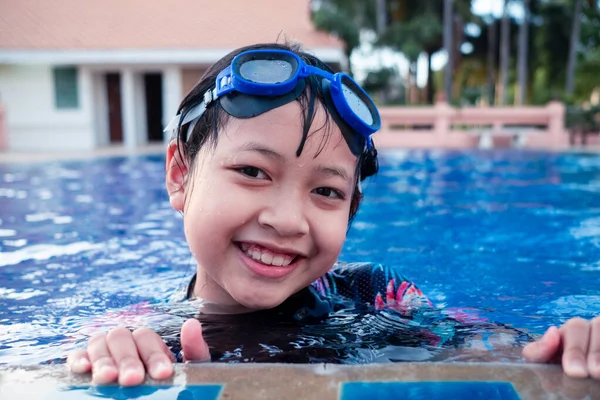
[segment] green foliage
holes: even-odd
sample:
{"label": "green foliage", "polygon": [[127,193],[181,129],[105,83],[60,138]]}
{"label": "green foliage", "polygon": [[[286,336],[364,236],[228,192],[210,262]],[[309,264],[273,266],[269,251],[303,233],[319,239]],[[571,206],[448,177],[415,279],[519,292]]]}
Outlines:
{"label": "green foliage", "polygon": [[364,29],[374,29],[375,25],[375,2],[367,0],[322,0],[317,3],[316,9],[312,15],[313,22],[318,29],[324,30],[338,37],[345,45],[347,55],[350,55],[353,50],[360,45],[360,31]]}
{"label": "green foliage", "polygon": [[600,86],[600,11],[598,7],[585,7],[583,11],[581,29],[580,51],[578,67],[575,77],[575,98],[585,100],[589,98],[591,91]]}
{"label": "green foliage", "polygon": [[537,11],[533,18],[539,23],[532,28],[535,39],[535,57],[530,67],[535,75],[532,103],[539,104],[545,100],[560,99],[566,102],[579,102],[588,100],[592,90],[600,85],[600,14],[597,5],[592,2],[584,1],[581,17],[581,29],[578,50],[579,50],[577,67],[575,75],[575,92],[572,98],[565,98],[564,90],[572,24],[574,16],[574,0],[537,0]]}
{"label": "green foliage", "polygon": [[[344,52],[349,59],[353,51],[360,45],[360,31],[366,29],[374,29],[375,23],[375,2],[368,0],[319,0],[315,6],[316,10],[312,12],[312,19],[317,29],[320,29],[328,32],[340,39],[344,44]],[[352,76],[352,68],[349,72]]]}
{"label": "green foliage", "polygon": [[384,33],[379,38],[378,44],[389,47],[395,50],[402,52],[409,61],[415,62],[421,53],[432,47],[437,48],[441,46],[442,30],[442,25],[440,24],[439,17],[431,13],[425,13],[420,15],[416,15],[407,21],[396,21],[390,24]]}
{"label": "green foliage", "polygon": [[[600,86],[600,8],[597,0],[584,0],[582,9],[578,59],[575,78],[575,92],[572,98],[565,98],[564,91],[575,0],[530,0],[531,18],[528,49],[529,103],[544,104],[553,99],[561,99],[567,102],[579,102],[588,100],[593,89]],[[412,63],[411,73],[415,73],[416,61],[421,54],[431,54],[443,48],[443,0],[385,0],[386,13],[385,30],[380,34],[376,34],[377,18],[377,0],[313,0],[314,5],[313,20],[317,28],[330,32],[344,42],[347,57],[360,45],[361,32],[370,31],[376,36],[375,46],[389,48],[402,53]],[[458,55],[454,85],[466,102],[472,103],[477,100],[477,94],[484,96],[487,83],[488,31],[490,23],[498,24],[499,20],[491,21],[489,16],[482,17],[471,14],[471,0],[454,0],[454,11],[461,16],[464,23],[476,23],[482,31],[477,37],[465,36],[465,40],[473,45],[473,53]],[[385,93],[385,85],[392,86],[393,72],[386,68],[368,73],[365,85],[369,91]],[[512,20],[511,25],[511,67],[508,94],[513,93],[516,77],[516,66],[520,21]],[[498,29],[496,36],[494,69],[498,72],[500,33]],[[432,93],[432,87],[441,87],[442,82],[440,73],[434,75],[428,90]]]}
{"label": "green foliage", "polygon": [[[443,1],[437,0],[387,0],[388,13],[392,16],[388,19],[386,29],[379,38],[378,45],[387,46],[403,53],[408,60],[415,61],[422,52],[431,54],[443,48],[443,26],[444,6]],[[466,21],[475,20],[470,10],[471,0],[454,0],[454,10]]]}
{"label": "green foliage", "polygon": [[396,68],[389,67],[385,67],[380,69],[368,72],[366,77],[362,84],[364,89],[370,92],[374,92],[386,89],[391,81],[394,77],[398,76],[398,72]]}
{"label": "green foliage", "polygon": [[600,131],[600,105],[585,108],[578,105],[569,105],[566,109],[566,127],[580,132],[596,132]]}
{"label": "green foliage", "polygon": [[354,48],[358,47],[360,43],[359,30],[357,26],[352,21],[349,15],[344,12],[336,12],[330,9],[320,9],[314,13],[313,20],[317,28],[330,32],[344,42],[346,48],[346,52],[350,54]]}

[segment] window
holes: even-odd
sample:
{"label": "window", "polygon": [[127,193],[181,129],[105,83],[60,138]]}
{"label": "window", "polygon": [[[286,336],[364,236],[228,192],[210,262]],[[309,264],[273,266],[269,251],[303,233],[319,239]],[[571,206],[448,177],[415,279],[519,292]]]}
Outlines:
{"label": "window", "polygon": [[78,71],[76,67],[55,67],[53,71],[55,102],[56,109],[71,109],[78,108]]}

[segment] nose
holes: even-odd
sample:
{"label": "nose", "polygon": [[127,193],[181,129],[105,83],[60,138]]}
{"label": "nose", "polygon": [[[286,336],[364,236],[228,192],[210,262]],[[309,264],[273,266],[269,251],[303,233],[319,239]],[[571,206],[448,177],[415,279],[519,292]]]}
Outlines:
{"label": "nose", "polygon": [[291,194],[288,192],[276,197],[266,206],[262,209],[258,217],[258,221],[261,226],[272,229],[278,233],[281,237],[299,237],[308,234],[309,230],[309,224],[305,214],[304,205],[306,201],[300,194]]}

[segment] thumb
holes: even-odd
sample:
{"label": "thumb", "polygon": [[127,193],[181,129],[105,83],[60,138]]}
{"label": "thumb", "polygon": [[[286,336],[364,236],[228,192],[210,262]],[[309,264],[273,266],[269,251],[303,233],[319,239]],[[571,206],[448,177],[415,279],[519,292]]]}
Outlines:
{"label": "thumb", "polygon": [[557,327],[551,326],[546,332],[540,340],[530,343],[526,346],[523,349],[522,355],[527,361],[537,363],[547,363],[555,358],[560,349],[561,341],[561,335]]}
{"label": "thumb", "polygon": [[189,319],[182,325],[181,332],[181,343],[184,356],[184,361],[192,361],[199,362],[211,360],[210,354],[208,346],[203,337],[201,323],[196,319]]}

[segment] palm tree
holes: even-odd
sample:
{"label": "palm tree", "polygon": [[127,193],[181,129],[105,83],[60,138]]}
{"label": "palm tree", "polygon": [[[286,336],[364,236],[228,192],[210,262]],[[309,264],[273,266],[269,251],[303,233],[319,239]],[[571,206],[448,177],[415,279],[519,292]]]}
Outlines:
{"label": "palm tree", "polygon": [[[353,50],[360,45],[360,32],[364,30],[375,32],[377,36],[376,46],[390,48],[401,53],[408,59],[410,66],[410,74],[409,81],[416,82],[416,62],[420,55],[426,54],[428,59],[427,101],[432,103],[435,91],[431,61],[432,55],[443,48],[444,33],[442,26],[445,4],[438,0],[313,0],[313,21],[318,29],[323,29],[335,35],[344,42],[346,54],[349,58]],[[460,59],[458,51],[460,38],[451,38],[462,31],[462,23],[455,21],[455,16],[460,16],[467,21],[471,21],[471,0],[443,0],[450,3],[452,12],[450,24],[451,29],[448,46],[453,49],[449,53],[455,62],[449,64],[449,68],[457,70],[456,61]]]}
{"label": "palm tree", "polygon": [[565,86],[566,95],[570,97],[573,95],[576,64],[577,58],[577,49],[579,45],[581,14],[582,0],[575,0],[575,10],[573,16],[570,43]]}
{"label": "palm tree", "polygon": [[508,6],[509,0],[504,0],[504,7],[501,23],[500,58],[500,74],[499,97],[499,105],[506,105],[507,96],[506,95],[508,83],[508,79],[510,56],[510,22],[508,14]]}
{"label": "palm tree", "polygon": [[529,23],[530,13],[529,6],[530,0],[523,0],[523,7],[524,15],[523,20],[519,28],[519,37],[518,60],[518,84],[519,90],[516,104],[521,105],[525,103],[527,88],[528,62],[527,64],[528,52],[528,41]]}
{"label": "palm tree", "polygon": [[453,24],[454,17],[453,6],[453,0],[444,0],[443,24],[444,28],[443,44],[448,58],[444,72],[444,89],[446,101],[450,102],[452,99],[453,70],[454,60],[453,61],[454,48],[453,44],[454,42],[452,33],[454,29]]}
{"label": "palm tree", "polygon": [[495,104],[496,75],[497,55],[497,22],[493,18],[487,26],[487,88],[488,104],[491,106]]}

